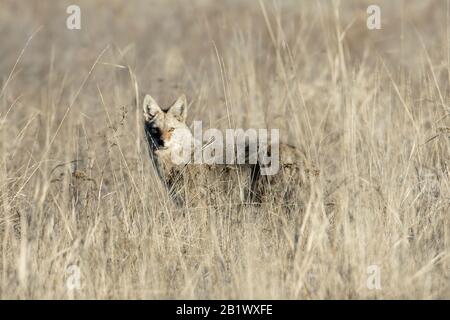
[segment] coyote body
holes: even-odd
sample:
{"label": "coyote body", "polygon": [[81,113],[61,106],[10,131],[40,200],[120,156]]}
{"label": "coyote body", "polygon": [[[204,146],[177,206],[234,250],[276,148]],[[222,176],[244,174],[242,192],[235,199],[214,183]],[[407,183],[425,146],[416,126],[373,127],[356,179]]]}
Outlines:
{"label": "coyote body", "polygon": [[[182,150],[184,144],[194,142],[194,137],[186,124],[187,106],[186,99],[184,95],[179,98],[166,110],[161,109],[151,96],[146,95],[143,104],[145,133],[149,147],[150,156],[158,175],[171,197],[177,205],[190,207],[209,206],[214,205],[223,201],[241,204],[248,203],[258,203],[280,199],[287,200],[292,196],[292,192],[307,178],[302,155],[300,151],[294,147],[286,144],[279,144],[279,162],[280,168],[278,174],[265,176],[261,174],[261,163],[229,164],[196,164],[192,163],[178,164],[173,161],[173,154]],[[270,147],[267,152],[271,152]]]}

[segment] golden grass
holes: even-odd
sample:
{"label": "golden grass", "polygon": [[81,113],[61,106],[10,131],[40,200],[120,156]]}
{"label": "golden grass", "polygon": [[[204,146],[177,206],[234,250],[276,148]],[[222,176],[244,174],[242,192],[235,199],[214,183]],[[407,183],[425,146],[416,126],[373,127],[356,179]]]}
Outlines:
{"label": "golden grass", "polygon": [[[0,136],[0,298],[224,298],[316,299],[353,298],[450,298],[450,89],[450,9],[447,1],[378,1],[382,11],[382,30],[367,31],[365,10],[371,1],[188,1],[78,1],[82,11],[82,29],[76,32],[65,29],[66,9],[70,1],[24,1],[3,0],[0,4],[1,63]],[[201,120],[213,127],[281,128],[281,139],[297,145],[322,173],[307,196],[300,190],[291,202],[304,204],[304,209],[289,213],[269,203],[259,207],[238,207],[224,200],[221,206],[181,210],[173,207],[150,164],[143,135],[140,101],[144,92],[150,93],[164,105],[185,92],[190,103],[188,121]],[[378,265],[381,273],[381,290],[369,290],[366,285],[369,265]],[[81,289],[69,290],[66,285],[72,264],[81,270]]]}

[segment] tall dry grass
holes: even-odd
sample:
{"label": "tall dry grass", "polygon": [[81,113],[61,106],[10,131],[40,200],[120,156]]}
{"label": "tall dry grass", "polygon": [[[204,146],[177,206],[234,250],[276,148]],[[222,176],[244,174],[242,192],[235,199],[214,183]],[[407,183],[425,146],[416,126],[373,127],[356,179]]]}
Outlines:
{"label": "tall dry grass", "polygon": [[[82,11],[82,30],[72,31],[65,29],[66,9],[71,1],[25,1],[0,0],[0,60],[0,298],[9,298],[271,298],[304,299],[349,298],[450,298],[450,105],[450,6],[448,1],[378,1],[382,11],[382,30],[369,31],[366,27],[366,9],[371,1],[188,1],[78,1]],[[297,145],[322,172],[306,197],[301,189],[291,202],[302,203],[304,209],[289,213],[270,203],[257,207],[238,207],[224,200],[221,206],[183,209],[175,208],[157,179],[149,160],[143,134],[140,101],[142,92],[150,93],[165,105],[184,92],[190,101],[188,121],[203,120],[205,124],[223,129],[230,127],[280,128],[282,140]],[[369,265],[378,265],[381,273],[381,290],[371,290],[366,286]],[[69,290],[66,285],[73,265],[80,267],[81,289]]]}

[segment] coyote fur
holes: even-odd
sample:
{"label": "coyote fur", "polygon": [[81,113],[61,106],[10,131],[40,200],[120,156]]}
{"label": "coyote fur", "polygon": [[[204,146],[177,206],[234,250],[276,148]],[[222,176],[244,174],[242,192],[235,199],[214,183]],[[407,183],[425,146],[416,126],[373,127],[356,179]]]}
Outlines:
{"label": "coyote fur", "polygon": [[[317,175],[318,171],[305,165],[305,158],[298,149],[290,145],[282,143],[279,144],[279,172],[274,175],[261,175],[261,162],[238,164],[196,164],[192,163],[180,164],[174,162],[172,156],[174,151],[180,150],[186,142],[192,142],[194,138],[186,123],[187,109],[186,97],[182,95],[168,108],[162,109],[150,95],[146,95],[143,104],[144,126],[150,157],[159,177],[170,196],[177,205],[193,207],[214,205],[221,201],[243,204],[255,203],[256,204],[269,201],[280,201],[287,202],[293,198],[293,192],[312,176]],[[272,152],[269,146],[267,153]]]}

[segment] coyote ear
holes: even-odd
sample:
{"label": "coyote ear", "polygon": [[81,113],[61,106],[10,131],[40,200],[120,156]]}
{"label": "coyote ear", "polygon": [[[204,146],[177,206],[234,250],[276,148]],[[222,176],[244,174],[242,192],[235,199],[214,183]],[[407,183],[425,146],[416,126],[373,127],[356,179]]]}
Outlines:
{"label": "coyote ear", "polygon": [[147,94],[144,99],[143,106],[144,117],[146,121],[150,121],[158,114],[163,111],[161,109],[156,102],[151,96]]}
{"label": "coyote ear", "polygon": [[187,103],[186,96],[183,94],[175,101],[169,109],[168,112],[169,113],[180,119],[181,121],[185,121],[186,120],[187,112]]}

